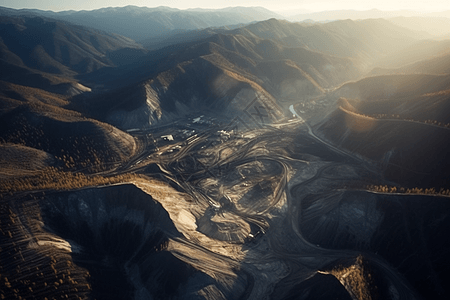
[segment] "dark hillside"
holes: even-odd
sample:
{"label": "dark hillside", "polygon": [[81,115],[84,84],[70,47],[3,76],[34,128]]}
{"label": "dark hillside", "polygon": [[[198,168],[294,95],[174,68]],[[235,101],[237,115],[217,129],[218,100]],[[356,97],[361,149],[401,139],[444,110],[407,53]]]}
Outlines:
{"label": "dark hillside", "polygon": [[80,84],[72,78],[59,75],[51,74],[29,68],[25,66],[21,66],[10,63],[9,62],[0,60],[0,66],[3,72],[0,73],[0,80],[14,84],[31,87],[66,96],[71,96],[91,91],[91,89]]}
{"label": "dark hillside", "polygon": [[[356,99],[344,99],[352,106],[351,111],[381,119],[401,119],[414,121],[436,125],[450,127],[450,116],[448,112],[450,109],[450,90],[445,90],[443,91],[410,97],[405,97],[390,99],[383,99],[371,101],[363,101]],[[349,107],[342,106],[347,109]]]}
{"label": "dark hillside", "polygon": [[369,101],[385,99],[385,100],[396,99],[407,97],[414,97],[430,93],[438,92],[443,90],[447,90],[450,85],[450,76],[446,75],[437,75],[415,74],[404,75],[396,74],[394,75],[387,75],[368,77],[365,78],[356,82],[351,82],[342,86],[333,93],[336,98],[341,97],[353,99],[359,99],[365,101]]}
{"label": "dark hillside", "polygon": [[0,178],[6,178],[10,176],[19,176],[30,175],[37,171],[41,170],[47,167],[54,165],[57,161],[52,155],[43,151],[21,145],[6,143],[0,145]]}
{"label": "dark hillside", "polygon": [[73,75],[77,73],[88,73],[107,66],[114,66],[113,61],[107,58],[106,54],[125,48],[130,48],[144,50],[132,40],[118,35],[108,34],[83,27],[65,24],[59,21],[38,17],[0,17],[0,33],[1,41],[0,45],[1,57],[9,63],[21,66],[27,66],[34,69],[54,74]]}
{"label": "dark hillside", "polygon": [[334,97],[343,97],[349,101],[354,108],[352,111],[372,117],[386,119],[402,119],[428,123],[443,126],[447,126],[450,122],[450,117],[448,113],[450,106],[450,95],[448,88],[450,85],[450,75],[429,75],[415,74],[413,75],[392,75],[368,77],[357,82],[346,84],[334,92]]}
{"label": "dark hillside", "polygon": [[0,96],[3,104],[0,117],[0,142],[21,145],[48,153],[59,161],[60,165],[70,169],[88,168],[88,171],[101,170],[113,167],[115,163],[125,160],[133,154],[136,148],[135,140],[127,134],[107,124],[94,120],[85,118],[79,113],[62,108],[67,104],[67,100],[46,92],[36,89],[3,83],[3,88]]}
{"label": "dark hillside", "polygon": [[414,187],[427,188],[434,187],[439,190],[441,188],[448,188],[448,179],[450,175],[450,156],[447,150],[448,142],[450,138],[450,129],[423,123],[401,120],[387,120],[371,118],[354,113],[340,107],[320,124],[316,128],[316,132],[336,145],[356,154],[361,155],[377,162],[383,167],[386,178],[406,187]]}
{"label": "dark hillside", "polygon": [[0,96],[2,100],[0,110],[1,113],[5,113],[25,103],[30,104],[46,104],[58,107],[62,107],[68,104],[67,97],[48,92],[35,88],[13,84],[8,82],[0,81]]}
{"label": "dark hillside", "polygon": [[450,98],[448,90],[450,83],[450,75],[429,75],[415,74],[413,75],[391,75],[368,77],[356,82],[348,83],[336,90],[333,94],[335,98],[341,97],[336,104],[340,107],[325,119],[316,128],[318,133],[335,144],[380,163],[388,179],[409,187],[423,187],[448,188],[447,179],[450,175],[450,158],[446,150],[450,136],[450,118],[448,112],[450,105]]}

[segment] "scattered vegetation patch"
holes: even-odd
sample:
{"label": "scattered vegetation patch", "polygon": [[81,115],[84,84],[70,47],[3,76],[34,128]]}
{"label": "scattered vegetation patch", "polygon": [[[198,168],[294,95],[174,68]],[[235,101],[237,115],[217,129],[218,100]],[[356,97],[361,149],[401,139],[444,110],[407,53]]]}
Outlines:
{"label": "scattered vegetation patch", "polygon": [[413,188],[408,188],[391,186],[383,185],[369,185],[365,187],[370,191],[377,192],[377,193],[406,194],[427,195],[446,196],[450,196],[450,189],[446,189],[442,188],[438,190],[434,188],[421,188],[417,187]]}
{"label": "scattered vegetation patch", "polygon": [[355,263],[347,267],[340,266],[332,270],[330,273],[338,279],[351,295],[353,299],[362,300],[368,300],[373,299],[373,294],[376,288],[371,285],[372,277],[371,273],[365,265],[361,255],[357,257],[357,258]]}
{"label": "scattered vegetation patch", "polygon": [[0,181],[0,198],[7,194],[12,194],[18,192],[40,190],[67,190],[81,188],[91,186],[96,186],[121,183],[130,181],[145,177],[141,175],[131,173],[111,176],[92,175],[88,175],[81,173],[62,171],[54,167],[47,167],[36,175],[19,178],[11,178]]}

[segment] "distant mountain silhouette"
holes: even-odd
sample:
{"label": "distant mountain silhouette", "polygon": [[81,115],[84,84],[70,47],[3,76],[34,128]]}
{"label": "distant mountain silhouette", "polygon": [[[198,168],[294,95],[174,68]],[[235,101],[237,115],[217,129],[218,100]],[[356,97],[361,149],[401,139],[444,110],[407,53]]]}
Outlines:
{"label": "distant mountain silhouette", "polygon": [[369,10],[362,11],[356,10],[336,10],[315,12],[299,14],[289,17],[289,21],[301,21],[309,19],[316,21],[328,21],[350,19],[356,20],[361,19],[385,18],[401,16],[406,16],[406,17],[419,15],[419,12],[412,11],[408,10],[388,11],[384,11],[376,9]]}
{"label": "distant mountain silhouette", "polygon": [[272,39],[286,46],[293,47],[303,47],[310,50],[323,52],[334,56],[361,58],[366,61],[377,58],[390,52],[401,49],[414,43],[421,39],[429,36],[396,25],[384,19],[373,19],[356,21],[348,20],[344,20],[321,24],[312,24],[292,23],[285,21],[272,19],[267,21],[249,25],[234,31],[246,36],[256,35],[261,38],[268,39]]}
{"label": "distant mountain silhouette", "polygon": [[[400,69],[409,65],[422,61],[430,59],[442,57],[450,53],[450,40],[432,40],[426,39],[417,42],[409,46],[394,52],[388,53],[378,61],[376,65],[381,68],[390,69]],[[439,73],[437,72],[431,72],[434,73]]]}
{"label": "distant mountain silhouette", "polygon": [[90,27],[105,31],[123,35],[138,41],[146,40],[150,38],[167,34],[174,30],[190,30],[252,22],[264,20],[271,18],[283,18],[283,17],[262,7],[232,7],[221,9],[199,9],[181,10],[162,6],[153,8],[132,6],[124,7],[111,7],[88,11],[65,11],[56,13],[52,12],[36,10],[15,10],[4,8],[0,9],[0,14],[7,15],[39,15],[67,21],[76,24]]}
{"label": "distant mountain silhouette", "polygon": [[447,53],[436,56],[432,56],[428,58],[393,69],[385,68],[376,68],[371,71],[370,75],[375,75],[398,74],[415,74],[419,73],[424,74],[450,74],[450,49],[447,49]]}
{"label": "distant mountain silhouette", "polygon": [[[291,59],[299,63],[305,63],[316,67],[318,60],[325,62],[324,56],[329,60],[345,59],[348,63],[350,58],[355,69],[369,71],[375,62],[388,51],[394,51],[417,43],[418,39],[416,32],[396,26],[386,20],[340,21],[324,24],[309,25],[291,23],[274,19],[269,20],[230,30],[224,28],[218,29],[211,28],[200,31],[191,31],[184,34],[180,33],[155,43],[154,48],[158,45],[166,47],[154,51],[145,58],[140,59],[136,66],[126,65],[126,72],[138,80],[135,76],[141,73],[138,68],[144,68],[149,72],[163,71],[164,67],[156,67],[153,62],[159,60],[158,65],[161,66],[160,61],[170,53],[172,62],[176,60],[179,52],[186,47],[192,47],[190,51],[183,54],[192,57],[205,54],[204,52],[194,53],[195,49],[200,49],[193,44],[200,44],[207,40],[218,44],[222,43],[217,36],[239,36],[238,41],[249,40],[243,44],[232,42],[221,46],[256,60]],[[355,77],[356,72],[349,72],[341,78],[341,82]],[[336,77],[335,69],[331,68],[327,74],[327,78]],[[95,75],[97,80],[105,76],[101,72]],[[320,85],[335,84],[336,80],[332,80]],[[315,59],[310,55],[317,56],[323,55],[321,59]],[[121,70],[117,76],[121,76],[125,71]],[[335,63],[327,65],[336,67]],[[314,79],[318,82],[320,76]],[[250,47],[255,49],[245,49]]]}
{"label": "distant mountain silhouette", "polygon": [[[8,72],[2,73],[2,80],[24,86],[29,86],[64,95],[75,95],[90,91],[95,93],[71,102],[68,107],[123,129],[147,126],[201,109],[217,111],[230,118],[240,112],[255,99],[264,102],[264,106],[274,111],[269,120],[276,120],[288,112],[288,104],[296,101],[322,95],[326,89],[361,76],[386,52],[398,50],[417,43],[418,37],[415,32],[395,25],[383,19],[358,21],[345,20],[322,24],[298,24],[272,19],[232,29],[220,28],[209,28],[181,38],[183,43],[174,44],[147,53],[140,45],[125,37],[42,17],[2,17],[2,31],[0,43],[1,63]],[[96,20],[90,14],[121,15],[125,13],[145,15],[156,11],[166,13],[181,13],[177,10],[168,8],[142,9],[130,6],[123,8],[110,8],[87,12],[65,12],[66,16],[87,14],[91,20]],[[228,13],[250,10],[242,8],[228,8],[220,11]],[[216,11],[204,10],[189,10],[188,13],[211,13]],[[267,13],[263,9],[251,8],[252,12]]]}
{"label": "distant mountain silhouette", "polygon": [[142,49],[142,47],[129,38],[97,31],[78,26],[70,25],[54,20],[38,17],[1,17],[0,49],[2,58],[9,63],[55,74],[72,75],[76,73],[88,73],[103,67],[115,65],[113,61],[107,57],[109,53],[126,48]]}
{"label": "distant mountain silhouette", "polygon": [[440,18],[449,18],[450,16],[450,10],[446,10],[446,11],[437,12],[433,12],[424,14],[425,17]]}
{"label": "distant mountain silhouette", "polygon": [[406,17],[402,16],[398,17],[390,18],[388,20],[393,23],[399,26],[413,30],[426,32],[432,35],[438,37],[450,33],[450,14],[447,14],[447,17],[441,16],[442,17],[425,14],[425,15]]}

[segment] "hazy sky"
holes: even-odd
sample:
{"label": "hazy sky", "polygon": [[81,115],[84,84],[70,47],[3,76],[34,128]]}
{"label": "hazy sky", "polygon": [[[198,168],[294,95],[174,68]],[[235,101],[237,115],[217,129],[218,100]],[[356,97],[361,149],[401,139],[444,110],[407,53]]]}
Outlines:
{"label": "hazy sky", "polygon": [[375,8],[382,10],[395,10],[404,9],[424,11],[435,11],[450,10],[450,0],[429,0],[425,1],[411,0],[374,0],[370,1],[354,0],[282,0],[184,0],[180,1],[172,0],[74,0],[0,0],[0,6],[4,6],[12,8],[34,8],[57,11],[66,10],[90,10],[105,7],[118,7],[130,5],[154,7],[163,5],[182,9],[202,7],[203,8],[220,8],[234,6],[262,6],[268,9],[276,11],[291,9],[305,9],[313,11],[317,11],[345,9],[365,10]]}

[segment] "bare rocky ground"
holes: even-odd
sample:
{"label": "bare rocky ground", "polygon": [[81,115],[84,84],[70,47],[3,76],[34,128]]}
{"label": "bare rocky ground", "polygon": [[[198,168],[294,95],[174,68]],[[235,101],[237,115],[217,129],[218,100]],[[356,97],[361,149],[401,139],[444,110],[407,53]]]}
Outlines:
{"label": "bare rocky ground", "polygon": [[[149,52],[129,39],[43,18],[2,17],[0,106],[0,298],[11,299],[285,299],[449,299],[450,289],[445,283],[449,252],[448,161],[448,75],[442,73],[447,56],[416,63],[417,53],[402,57],[409,67],[377,70],[384,75],[361,78],[380,60],[389,61],[388,52],[408,48],[413,52],[424,47],[415,33],[382,20],[342,21],[306,26],[273,19],[232,30],[212,29],[204,36]],[[15,42],[31,33],[41,36],[42,43],[27,39],[20,43]],[[428,43],[431,53],[441,53],[444,43]]]}

